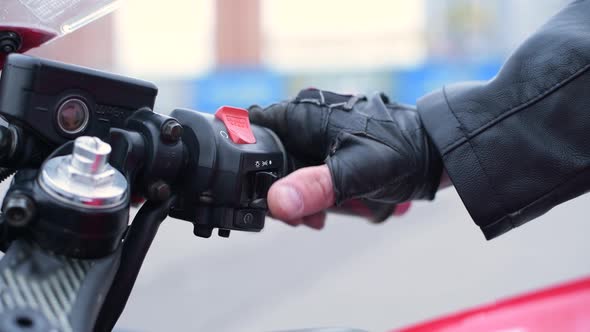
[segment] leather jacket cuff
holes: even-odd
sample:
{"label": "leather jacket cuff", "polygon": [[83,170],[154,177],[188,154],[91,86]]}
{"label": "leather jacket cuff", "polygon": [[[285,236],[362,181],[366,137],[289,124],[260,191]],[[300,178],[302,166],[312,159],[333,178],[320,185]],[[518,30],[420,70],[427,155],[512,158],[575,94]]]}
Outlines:
{"label": "leather jacket cuff", "polygon": [[441,154],[443,162],[449,177],[473,220],[481,229],[488,240],[497,237],[513,228],[511,220],[502,214],[504,210],[496,198],[491,185],[478,159],[475,148],[464,134],[462,126],[454,114],[447,101],[445,89],[441,89],[423,97],[417,102],[417,107],[426,131]]}

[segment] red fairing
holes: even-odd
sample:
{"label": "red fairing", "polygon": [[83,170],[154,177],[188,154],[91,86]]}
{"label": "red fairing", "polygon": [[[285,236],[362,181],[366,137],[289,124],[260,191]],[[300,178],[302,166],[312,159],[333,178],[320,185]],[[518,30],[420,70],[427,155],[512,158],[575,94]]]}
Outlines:
{"label": "red fairing", "polygon": [[[43,44],[56,37],[57,35],[56,33],[39,29],[18,27],[4,26],[0,26],[0,31],[9,31],[16,32],[21,38],[22,44],[17,53],[23,53],[33,48],[35,48]],[[0,53],[0,70],[2,69],[7,54]]]}
{"label": "red fairing", "polygon": [[397,331],[402,332],[497,332],[553,332],[557,331],[564,332],[585,332],[590,331],[590,277],[560,286],[543,290],[511,299],[501,301],[494,304],[463,312],[440,319]]}

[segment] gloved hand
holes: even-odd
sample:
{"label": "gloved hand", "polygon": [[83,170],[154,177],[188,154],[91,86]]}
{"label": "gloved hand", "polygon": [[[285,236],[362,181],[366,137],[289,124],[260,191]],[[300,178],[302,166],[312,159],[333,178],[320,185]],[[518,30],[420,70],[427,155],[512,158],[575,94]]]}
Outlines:
{"label": "gloved hand", "polygon": [[295,99],[272,105],[265,109],[255,105],[249,108],[250,122],[270,128],[280,137],[287,150],[302,168],[275,183],[269,191],[268,202],[272,216],[294,225],[303,223],[315,228],[323,227],[325,215],[324,210],[334,205],[338,205],[356,197],[371,202],[394,204],[419,199],[433,199],[438,188],[443,168],[440,156],[424,129],[417,111],[413,108],[390,102],[385,95],[380,93],[369,97],[337,94],[315,89],[302,90]]}

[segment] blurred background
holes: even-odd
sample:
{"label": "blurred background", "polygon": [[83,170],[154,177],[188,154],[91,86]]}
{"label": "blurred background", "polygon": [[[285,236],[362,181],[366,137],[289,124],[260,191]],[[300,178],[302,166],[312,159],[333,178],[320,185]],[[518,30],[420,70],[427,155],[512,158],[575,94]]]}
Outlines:
{"label": "blurred background", "polygon": [[[262,234],[234,234],[228,239],[193,238],[190,224],[172,220],[164,224],[148,257],[118,327],[127,331],[274,331],[305,327],[344,326],[383,331],[590,274],[590,224],[587,219],[587,196],[562,205],[539,219],[487,243],[466,212],[455,192],[450,188],[440,193],[434,203],[416,203],[407,215],[376,227],[356,218],[331,216],[326,229],[320,232],[287,226],[271,220]],[[366,0],[360,1],[310,0],[178,0],[157,1],[125,0],[117,12],[31,53],[121,73],[156,82],[160,89],[157,112],[167,113],[177,106],[212,112],[222,105],[268,104],[293,96],[300,89],[312,86],[344,92],[365,93],[382,90],[401,102],[412,103],[425,93],[453,81],[492,79],[504,60],[523,39],[568,2],[564,0]]]}

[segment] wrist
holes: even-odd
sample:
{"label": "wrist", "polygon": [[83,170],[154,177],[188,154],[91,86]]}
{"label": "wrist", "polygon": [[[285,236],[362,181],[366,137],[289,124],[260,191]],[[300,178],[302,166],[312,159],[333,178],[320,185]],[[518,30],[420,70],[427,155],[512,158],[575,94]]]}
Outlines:
{"label": "wrist", "polygon": [[442,173],[440,179],[438,190],[440,190],[449,187],[453,185],[449,176],[445,168],[443,166]]}

